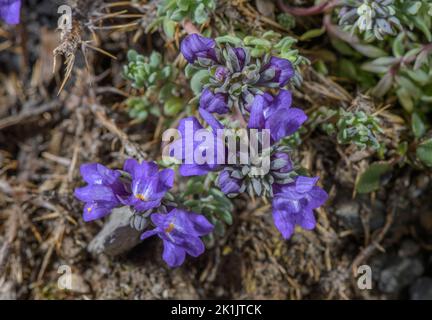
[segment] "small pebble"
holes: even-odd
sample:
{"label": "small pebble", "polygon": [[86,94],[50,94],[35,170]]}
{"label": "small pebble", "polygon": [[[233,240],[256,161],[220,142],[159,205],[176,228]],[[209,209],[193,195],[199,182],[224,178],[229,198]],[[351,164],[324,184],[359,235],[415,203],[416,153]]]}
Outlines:
{"label": "small pebble", "polygon": [[416,258],[404,258],[396,257],[393,262],[381,271],[380,277],[378,285],[380,290],[385,293],[398,293],[405,287],[412,283],[417,278],[423,274],[424,268],[422,263],[420,259]]}
{"label": "small pebble", "polygon": [[410,298],[413,300],[432,300],[432,278],[424,277],[417,279],[415,283],[411,286],[410,291]]}

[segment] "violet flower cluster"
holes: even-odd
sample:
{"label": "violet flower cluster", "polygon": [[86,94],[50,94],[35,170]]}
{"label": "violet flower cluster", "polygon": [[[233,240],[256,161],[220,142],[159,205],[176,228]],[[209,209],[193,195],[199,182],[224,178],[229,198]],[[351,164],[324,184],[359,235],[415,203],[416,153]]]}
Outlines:
{"label": "violet flower cluster", "polygon": [[[299,175],[289,155],[290,149],[283,143],[284,139],[296,132],[307,119],[306,114],[300,109],[292,106],[292,94],[286,87],[294,75],[293,65],[288,60],[276,57],[266,56],[252,58],[247,47],[218,46],[215,40],[193,34],[183,39],[180,50],[192,68],[209,71],[209,80],[204,85],[199,102],[199,113],[205,124],[192,116],[180,120],[178,130],[180,137],[171,143],[169,155],[180,160],[179,174],[186,177],[207,175],[212,172],[218,172],[217,187],[230,198],[246,191],[253,198],[257,196],[271,199],[273,204],[273,217],[275,225],[285,239],[290,238],[297,224],[308,231],[316,226],[313,210],[324,204],[328,196],[326,192],[316,185],[318,178]],[[147,223],[142,224],[142,240],[157,235],[163,242],[163,258],[170,267],[180,266],[185,260],[186,254],[196,257],[204,253],[205,247],[201,237],[209,235],[215,227],[203,215],[188,211],[170,192],[174,184],[175,173],[171,168],[160,170],[156,163],[144,161],[140,163],[133,159],[128,159],[121,170],[111,170],[98,163],[81,165],[81,175],[88,185],[75,189],[75,196],[85,203],[83,217],[86,222],[108,216],[115,207],[129,206],[137,216],[151,220],[154,229],[146,229]],[[232,161],[245,155],[241,151],[229,154],[230,145],[220,133],[237,126],[238,121],[243,127],[248,139],[256,138],[257,148],[264,147],[264,132],[268,132],[269,149],[267,154],[241,161]],[[255,170],[260,164],[254,160],[264,161],[264,155],[269,159],[268,170],[264,172]],[[203,155],[200,160],[194,158],[197,153]],[[202,139],[194,139],[198,134]]]}
{"label": "violet flower cluster", "polygon": [[140,163],[133,159],[129,159],[124,162],[123,170],[111,170],[100,164],[96,163],[82,165],[80,169],[82,177],[89,185],[75,189],[75,197],[85,203],[83,217],[86,222],[102,218],[110,214],[113,208],[124,206],[130,206],[136,214],[140,214],[151,219],[155,228],[144,232],[141,237],[143,240],[153,235],[157,235],[163,240],[163,258],[170,267],[178,267],[184,262],[186,253],[194,257],[201,255],[204,251],[204,245],[200,238],[212,232],[213,226],[204,216],[175,207],[175,203],[164,204],[164,198],[169,190],[173,187],[175,172],[171,169],[159,170],[157,163],[144,161]]}
{"label": "violet flower cluster", "polygon": [[[203,175],[213,171],[219,172],[218,183],[221,190],[231,198],[245,191],[252,197],[258,196],[271,198],[273,206],[273,217],[275,225],[285,239],[291,238],[296,225],[308,230],[313,229],[316,224],[313,210],[324,204],[328,196],[326,192],[316,185],[318,177],[309,177],[298,175],[291,161],[288,147],[280,141],[296,132],[307,119],[307,115],[301,109],[292,107],[292,94],[286,88],[295,73],[291,61],[273,56],[264,56],[253,59],[246,47],[219,46],[215,40],[192,33],[181,42],[181,52],[192,68],[198,70],[208,70],[209,80],[204,85],[199,101],[199,113],[213,132],[224,127],[213,114],[229,119],[239,119],[245,123],[250,135],[253,128],[259,132],[267,129],[270,134],[270,170],[264,175],[253,174],[253,163],[241,164],[190,163],[180,165],[180,173],[184,176]],[[185,122],[192,121],[194,132],[204,128],[194,116],[180,120],[179,129],[182,138],[174,142],[173,146],[180,143],[194,153],[205,149],[202,144],[185,140],[184,134]],[[205,152],[213,151],[213,159],[226,150],[225,141],[215,134],[213,146],[214,150],[205,150]],[[184,155],[178,159],[184,161]]]}
{"label": "violet flower cluster", "polygon": [[5,23],[13,25],[18,24],[20,20],[20,16],[21,0],[0,0],[0,20],[3,20]]}

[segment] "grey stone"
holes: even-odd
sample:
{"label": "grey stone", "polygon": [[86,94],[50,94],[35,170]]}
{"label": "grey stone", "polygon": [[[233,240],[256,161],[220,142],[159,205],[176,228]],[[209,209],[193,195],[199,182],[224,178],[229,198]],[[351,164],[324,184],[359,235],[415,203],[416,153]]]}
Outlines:
{"label": "grey stone", "polygon": [[128,251],[140,243],[140,236],[142,232],[131,227],[131,220],[134,214],[129,207],[114,208],[110,215],[109,219],[102,229],[94,238],[90,243],[87,250],[93,254],[105,253],[112,256],[119,255]]}
{"label": "grey stone", "polygon": [[398,255],[401,257],[406,257],[415,256],[420,250],[420,246],[414,241],[410,239],[403,241],[398,251]]}
{"label": "grey stone", "polygon": [[256,5],[259,12],[263,15],[267,17],[273,18],[274,17],[275,5],[272,0],[256,0]]}
{"label": "grey stone", "polygon": [[383,227],[385,223],[385,219],[386,211],[385,205],[379,200],[375,200],[374,203],[371,208],[370,219],[370,227],[372,231],[376,230]]}
{"label": "grey stone", "polygon": [[342,223],[345,226],[351,228],[361,228],[361,221],[359,213],[360,209],[360,206],[358,202],[354,201],[351,201],[347,200],[349,201],[344,201],[337,204],[336,210],[336,214],[340,219]]}
{"label": "grey stone", "polygon": [[430,274],[432,271],[432,254],[431,254],[427,262],[427,270]]}
{"label": "grey stone", "polygon": [[385,267],[385,265],[388,260],[388,256],[384,254],[380,254],[382,255],[378,255],[372,258],[369,264],[371,268],[372,272],[372,276],[373,280],[378,282],[380,278],[381,272]]}
{"label": "grey stone", "polygon": [[410,298],[413,300],[432,300],[432,278],[424,277],[417,279],[415,283],[411,286],[410,291]]}
{"label": "grey stone", "polygon": [[432,212],[429,210],[422,210],[420,214],[420,224],[425,231],[428,232],[432,232]]}
{"label": "grey stone", "polygon": [[[352,229],[357,232],[361,232],[363,229],[363,225],[360,213],[361,211],[361,202],[357,200],[344,200],[339,202],[336,206],[336,215],[339,219],[342,225],[347,228]],[[377,201],[372,206],[368,203],[363,204],[368,207],[370,212],[369,217],[369,226],[372,231],[377,229],[383,226],[385,220],[383,210],[383,206],[381,202]]]}
{"label": "grey stone", "polygon": [[385,293],[397,293],[405,287],[412,283],[416,279],[423,274],[424,270],[423,264],[420,259],[416,258],[406,258],[396,257],[393,262],[381,271],[380,277],[378,285],[380,290]]}

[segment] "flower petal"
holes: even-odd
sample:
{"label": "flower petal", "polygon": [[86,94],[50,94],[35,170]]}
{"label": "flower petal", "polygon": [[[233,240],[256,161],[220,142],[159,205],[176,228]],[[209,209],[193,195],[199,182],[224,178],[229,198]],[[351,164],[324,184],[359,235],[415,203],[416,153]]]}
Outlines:
{"label": "flower petal", "polygon": [[295,188],[297,192],[301,193],[305,193],[310,191],[319,179],[319,177],[314,177],[298,176],[296,179],[295,184]]}
{"label": "flower petal", "polygon": [[248,125],[249,128],[258,129],[263,129],[265,125],[264,110],[264,109],[267,105],[266,101],[264,97],[260,95],[255,96],[255,97],[251,106],[250,117]]}
{"label": "flower petal", "polygon": [[174,184],[174,180],[175,174],[174,170],[170,169],[165,169],[161,171],[160,171],[159,175],[160,179],[160,181],[166,189],[168,189],[172,188]]}
{"label": "flower petal", "polygon": [[215,134],[219,128],[219,131],[225,127],[210,113],[204,109],[200,108],[199,111],[200,114],[203,118],[210,126],[212,129]]}
{"label": "flower petal", "polygon": [[223,170],[219,175],[218,180],[218,185],[222,192],[226,194],[234,193],[238,192],[241,186],[241,180],[237,179],[231,177],[229,172],[227,170]]}
{"label": "flower petal", "polygon": [[113,208],[110,204],[105,203],[105,204],[97,202],[92,202],[94,203],[86,203],[84,207],[83,214],[83,219],[86,223],[87,222],[99,219],[104,217],[111,213],[111,212]]}
{"label": "flower petal", "polygon": [[136,176],[138,171],[139,166],[139,162],[136,160],[132,158],[125,160],[123,167],[123,170],[127,172],[132,176]]}
{"label": "flower petal", "polygon": [[284,87],[294,75],[294,70],[292,65],[290,61],[286,59],[281,58],[272,56],[269,62],[269,68],[271,68],[275,70],[275,77],[273,81],[279,83],[280,87]]}
{"label": "flower petal", "polygon": [[204,89],[200,97],[199,106],[200,108],[212,113],[224,114],[228,112],[229,110],[227,102],[227,97],[226,95],[222,93],[218,93],[214,94],[207,88],[205,89]]}
{"label": "flower petal", "polygon": [[143,212],[160,206],[161,202],[161,198],[159,199],[158,199],[147,201],[140,201],[137,199],[138,201],[133,203],[134,208],[139,212]]}
{"label": "flower petal", "polygon": [[295,224],[291,220],[289,216],[286,212],[277,210],[273,210],[273,217],[274,223],[276,227],[282,235],[284,239],[289,239],[292,235],[294,231]]}
{"label": "flower petal", "polygon": [[80,166],[80,172],[84,180],[89,184],[112,184],[120,177],[120,173],[117,171],[108,169],[108,168],[98,163],[90,163],[88,164],[84,164]]}
{"label": "flower petal", "polygon": [[170,224],[174,224],[175,231],[177,231],[176,237],[192,236],[194,237],[203,236],[209,234],[214,228],[212,224],[202,215],[175,208],[168,215],[164,223],[164,228],[167,228]]}
{"label": "flower petal", "polygon": [[292,199],[284,197],[286,195],[284,194],[280,195],[278,195],[274,197],[273,202],[273,207],[274,209],[284,211],[293,216],[294,215],[298,213],[302,210],[301,202],[301,198],[299,199]]}
{"label": "flower petal", "polygon": [[112,188],[102,185],[89,185],[84,187],[75,189],[74,193],[75,197],[84,202],[89,203],[89,202],[102,201],[115,203],[119,203],[119,201],[112,191]]}
{"label": "flower petal", "polygon": [[212,39],[201,36],[197,34],[191,34],[186,37],[181,43],[180,49],[182,53],[185,58],[189,63],[193,63],[199,58],[206,58],[216,60],[215,51],[216,42]]}
{"label": "flower petal", "polygon": [[163,243],[163,254],[162,256],[164,261],[172,268],[178,267],[178,266],[182,265],[185,259],[186,252],[183,248],[179,247],[168,241],[164,240]]}
{"label": "flower petal", "polygon": [[266,129],[269,129],[272,138],[274,142],[276,142],[283,138],[288,136],[296,132],[300,127],[307,119],[307,117],[303,110],[296,108],[282,108],[272,113],[266,121]]}
{"label": "flower petal", "polygon": [[303,229],[307,230],[311,230],[315,228],[316,224],[316,220],[315,218],[312,210],[304,210],[301,215],[298,216],[297,219],[296,223],[300,225]]}
{"label": "flower petal", "polygon": [[179,172],[181,176],[199,176],[207,174],[211,171],[208,165],[204,164],[203,165],[191,164],[183,164],[179,166]]}
{"label": "flower petal", "polygon": [[207,235],[213,231],[214,227],[203,215],[192,213],[187,213],[188,217],[188,219],[192,222],[194,230],[194,234],[200,236],[202,236]]}
{"label": "flower petal", "polygon": [[170,218],[169,214],[153,213],[150,217],[153,224],[155,224],[158,228],[163,229],[165,224],[165,221]]}
{"label": "flower petal", "polygon": [[144,232],[144,233],[141,234],[140,239],[143,240],[147,239],[148,238],[157,234],[159,232],[155,229],[151,230],[149,230]]}
{"label": "flower petal", "polygon": [[273,103],[277,109],[282,108],[287,108],[291,107],[292,101],[292,95],[291,91],[283,89],[281,89],[277,95],[276,95],[274,100]]}
{"label": "flower petal", "polygon": [[321,206],[326,202],[328,198],[328,194],[321,188],[317,186],[314,186],[310,192],[309,195],[309,201],[308,208],[309,206],[312,210]]}
{"label": "flower petal", "polygon": [[200,255],[205,251],[205,247],[203,243],[200,238],[191,236],[186,236],[183,245],[184,250],[185,248],[186,253],[194,257],[198,257]]}
{"label": "flower petal", "polygon": [[124,171],[128,172],[132,177],[132,179],[140,179],[151,176],[157,174],[158,170],[159,170],[158,166],[155,162],[151,161],[147,162],[148,161],[143,161],[139,163],[134,159],[129,159],[125,161],[124,166]]}

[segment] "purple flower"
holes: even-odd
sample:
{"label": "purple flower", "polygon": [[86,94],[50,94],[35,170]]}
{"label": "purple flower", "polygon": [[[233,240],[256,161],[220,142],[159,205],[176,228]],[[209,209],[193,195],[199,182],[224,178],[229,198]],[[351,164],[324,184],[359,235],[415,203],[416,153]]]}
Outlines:
{"label": "purple flower", "polygon": [[229,71],[226,67],[220,66],[218,68],[217,66],[214,76],[218,81],[223,82],[224,82],[229,72]]}
{"label": "purple flower", "polygon": [[230,173],[231,172],[226,169],[225,169],[219,174],[218,181],[218,185],[221,190],[224,194],[233,194],[238,193],[241,187],[242,181],[238,179],[231,177]]}
{"label": "purple flower", "polygon": [[122,202],[127,205],[133,206],[138,211],[145,211],[160,206],[161,202],[167,191],[173,187],[174,179],[174,171],[171,169],[166,169],[159,171],[158,165],[154,162],[149,162],[143,161],[140,165],[135,159],[129,159],[125,161],[123,170],[130,174],[132,179],[131,186],[131,194],[126,197],[121,198]]}
{"label": "purple flower", "polygon": [[315,185],[319,177],[310,177],[298,176],[295,181],[295,182],[284,185],[274,185],[273,187],[275,195],[273,199],[273,217],[275,225],[285,239],[289,239],[293,233],[296,225],[299,225],[306,230],[310,230],[314,228],[317,223],[313,214],[313,210],[324,204],[328,197],[327,193],[321,188]]}
{"label": "purple flower", "polygon": [[75,189],[75,197],[86,203],[84,208],[83,217],[84,221],[90,221],[101,218],[109,214],[112,209],[121,205],[120,199],[119,197],[128,195],[125,186],[120,179],[120,171],[111,170],[100,164],[96,163],[91,164],[85,164],[81,165],[80,170],[82,177],[88,184],[87,186]]}
{"label": "purple flower", "polygon": [[200,237],[211,233],[213,229],[213,225],[202,215],[184,211],[179,209],[174,209],[166,214],[162,214],[156,213],[151,215],[151,219],[156,228],[145,232],[141,236],[142,240],[154,235],[158,235],[163,241],[163,260],[172,268],[180,266],[185,260],[186,253],[196,258],[203,253],[205,249],[204,243],[201,241]]}
{"label": "purple flower", "polygon": [[236,57],[238,62],[238,66],[235,66],[235,71],[239,72],[242,71],[245,65],[246,59],[246,53],[244,49],[242,48],[236,48],[232,49]]}
{"label": "purple flower", "polygon": [[206,110],[211,113],[215,113],[222,114],[227,113],[229,110],[227,103],[228,98],[226,94],[220,93],[213,94],[207,87],[202,93],[200,98],[199,107],[202,109]]}
{"label": "purple flower", "polygon": [[272,140],[276,142],[283,138],[292,134],[297,131],[300,127],[307,119],[306,114],[300,109],[291,107],[292,99],[291,91],[281,89],[277,96],[274,97],[269,94],[259,95],[256,96],[250,108],[250,117],[248,127],[256,129],[269,129]]}
{"label": "purple flower", "polygon": [[271,160],[277,160],[281,159],[285,161],[286,163],[284,166],[277,170],[278,172],[283,173],[291,172],[293,169],[292,161],[291,160],[288,154],[283,152],[278,152],[274,154],[273,153]]}
{"label": "purple flower", "polygon": [[191,34],[184,39],[181,44],[181,51],[183,55],[188,62],[192,64],[199,58],[211,59],[212,60],[217,61],[215,50],[216,42],[212,39],[201,36],[198,34]]}
{"label": "purple flower", "polygon": [[0,0],[0,19],[3,20],[8,24],[14,25],[19,23],[20,21],[20,16],[21,0]]}
{"label": "purple flower", "polygon": [[[172,143],[170,147],[170,155],[183,163],[179,166],[179,171],[182,176],[190,176],[203,175],[216,170],[220,167],[220,163],[224,163],[225,151],[225,147],[223,141],[217,137],[217,130],[223,129],[222,124],[217,121],[208,111],[200,109],[200,114],[213,130],[211,131],[204,128],[195,117],[188,117],[180,120],[178,128],[181,137]],[[197,159],[198,155],[203,158],[198,161]],[[205,137],[198,138],[200,135]]]}
{"label": "purple flower", "polygon": [[[284,87],[295,74],[293,67],[290,61],[286,59],[275,57],[273,56],[265,67],[261,74],[266,78],[260,81],[262,84],[269,83],[278,83],[280,87]],[[271,75],[270,79],[266,79],[267,75]]]}

